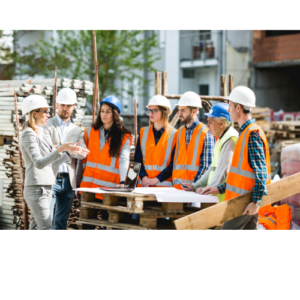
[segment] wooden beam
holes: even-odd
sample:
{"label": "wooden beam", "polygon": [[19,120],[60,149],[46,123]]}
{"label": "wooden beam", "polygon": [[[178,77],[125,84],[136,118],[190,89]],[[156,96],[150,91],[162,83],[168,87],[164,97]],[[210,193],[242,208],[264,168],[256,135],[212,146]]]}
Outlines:
{"label": "wooden beam", "polygon": [[221,75],[221,96],[225,97],[226,95],[227,97],[227,90],[226,81],[226,77],[225,75]]}
{"label": "wooden beam", "polygon": [[[217,101],[223,102],[227,101],[223,98],[225,97],[219,96],[207,96],[201,95],[199,96],[203,102],[203,100],[213,101]],[[175,94],[167,94],[164,96],[168,99],[174,100],[179,99],[183,95]]]}
{"label": "wooden beam", "polygon": [[167,89],[168,85],[167,80],[167,72],[165,71],[162,72],[161,87],[161,93],[164,97],[167,93]]}
{"label": "wooden beam", "polygon": [[[213,227],[242,215],[244,209],[252,201],[252,192],[245,194],[195,213],[175,221],[176,228],[181,230],[194,229],[207,229]],[[268,195],[264,196],[263,195],[261,207],[274,203],[291,196],[300,193],[300,172],[271,184],[267,186],[268,188]]]}
{"label": "wooden beam", "polygon": [[24,230],[28,230],[28,209],[26,201],[25,203],[24,192],[24,188],[25,174],[25,170],[23,166],[23,162],[22,155],[19,144],[20,137],[19,120],[19,116],[17,104],[17,95],[15,91],[14,96],[15,111],[16,121],[17,132],[19,159],[19,166],[21,170],[22,178],[21,186],[22,196],[22,200],[23,216],[24,226]]}
{"label": "wooden beam", "polygon": [[228,95],[230,94],[234,87],[234,76],[230,74],[229,73],[228,88]]}
{"label": "wooden beam", "polygon": [[155,74],[155,95],[161,95],[161,72],[156,71]]}
{"label": "wooden beam", "polygon": [[56,106],[57,90],[57,67],[55,67],[55,75],[54,84],[53,99],[53,116],[57,115],[56,114]]}

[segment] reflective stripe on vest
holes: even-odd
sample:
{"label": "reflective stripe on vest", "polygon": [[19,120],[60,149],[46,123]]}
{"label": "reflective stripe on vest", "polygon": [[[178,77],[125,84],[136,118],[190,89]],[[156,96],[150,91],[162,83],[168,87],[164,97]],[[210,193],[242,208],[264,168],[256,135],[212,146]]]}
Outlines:
{"label": "reflective stripe on vest", "polygon": [[[162,171],[167,167],[167,163],[171,155],[172,150],[173,140],[176,132],[176,128],[172,128],[170,133],[164,158],[162,166],[154,165],[147,165],[144,163],[145,170],[149,170],[149,171],[153,170],[158,171]],[[143,134],[142,142],[142,146],[141,149],[144,157],[145,159],[146,151],[146,147],[149,131],[153,128],[150,126],[146,127],[145,128]]]}
{"label": "reflective stripe on vest", "polygon": [[[238,133],[233,127],[229,127],[225,133],[216,143],[214,150],[214,155],[212,163],[210,167],[210,171],[207,183],[207,186],[210,186],[210,184],[215,173],[222,149],[226,142],[232,139],[235,143],[236,144],[238,137]],[[219,200],[219,202],[223,202],[225,198],[225,193],[223,194],[216,194]],[[224,184],[225,183],[227,178],[226,177],[224,181],[219,183],[218,185]]]}
{"label": "reflective stripe on vest", "polygon": [[[80,186],[85,188],[104,187],[116,187],[120,182],[119,161],[119,157],[113,157],[109,156],[110,139],[105,144],[101,146],[100,139],[103,143],[103,139],[100,138],[103,133],[99,130],[94,130],[91,126],[85,129],[84,138],[90,152],[87,156],[83,161],[83,165],[84,169],[83,174],[83,178]],[[129,138],[131,142],[131,137],[129,134],[125,134],[122,139],[121,150],[124,145]],[[97,193],[95,198],[103,199],[103,195]]]}
{"label": "reflective stripe on vest", "polygon": [[[196,171],[196,173],[199,169],[199,166],[196,166],[197,156],[198,151],[198,147],[194,147],[192,165],[187,165],[177,164],[178,156],[179,156],[180,140],[182,132],[184,127],[183,127],[179,129],[177,143],[177,149],[174,162],[173,169],[174,170],[183,170]],[[207,126],[203,125],[196,136],[195,145],[198,145],[199,143],[200,138],[201,134],[206,127]]]}
{"label": "reflective stripe on vest", "polygon": [[[225,199],[228,200],[238,195],[242,195],[246,193],[250,192],[255,184],[255,174],[250,165],[248,161],[248,149],[246,149],[246,145],[248,145],[250,132],[257,130],[259,131],[259,134],[264,144],[267,173],[267,184],[269,184],[271,176],[270,169],[270,160],[267,141],[264,134],[261,130],[257,125],[252,123],[248,125],[243,133],[241,134],[242,140],[238,142],[234,152],[231,168],[230,168],[227,180],[227,183],[225,195]],[[238,153],[241,157],[236,157]],[[245,170],[246,167],[249,170]],[[235,193],[236,195],[230,194]]]}
{"label": "reflective stripe on vest", "polygon": [[84,176],[82,179],[83,182],[94,183],[101,186],[110,187],[116,187],[117,185],[117,184],[110,182],[102,180],[96,179],[92,177],[90,177]]}
{"label": "reflective stripe on vest", "polygon": [[116,161],[116,157],[113,157],[111,161],[111,162],[110,166],[105,165],[98,163],[96,163],[88,161],[84,164],[87,166],[93,168],[95,168],[106,171],[116,174],[119,174],[119,169],[115,168]]}

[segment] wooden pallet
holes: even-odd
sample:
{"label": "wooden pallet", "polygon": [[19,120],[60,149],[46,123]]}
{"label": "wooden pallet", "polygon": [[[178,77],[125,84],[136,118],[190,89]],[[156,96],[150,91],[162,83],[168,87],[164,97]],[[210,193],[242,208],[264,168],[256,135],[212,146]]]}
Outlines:
{"label": "wooden pallet", "polygon": [[279,130],[283,130],[296,132],[300,132],[300,121],[279,121],[277,122],[273,122],[272,125],[273,128]]}
{"label": "wooden pallet", "polygon": [[[76,223],[80,229],[93,229],[93,226],[105,227],[107,229],[124,229],[128,230],[155,229],[175,229],[174,221],[188,215],[196,212],[200,210],[199,208],[192,207],[182,203],[158,203],[153,195],[132,194],[124,193],[120,195],[114,194],[103,194],[103,202],[95,198],[95,194],[82,192],[81,198],[80,219]],[[201,210],[214,204],[202,204]],[[134,220],[132,216],[133,213],[138,214],[139,218]],[[99,211],[104,214],[99,216]]]}

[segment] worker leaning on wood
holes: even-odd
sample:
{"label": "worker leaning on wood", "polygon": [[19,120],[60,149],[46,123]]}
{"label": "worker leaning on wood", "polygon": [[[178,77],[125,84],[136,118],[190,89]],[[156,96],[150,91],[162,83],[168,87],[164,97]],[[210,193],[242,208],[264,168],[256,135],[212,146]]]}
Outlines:
{"label": "worker leaning on wood", "polygon": [[204,173],[208,170],[212,162],[215,144],[215,138],[208,132],[208,128],[198,120],[198,112],[202,105],[199,95],[193,92],[186,92],[181,97],[177,105],[180,122],[184,124],[176,133],[176,144],[172,176],[173,186],[178,189],[184,189],[175,179],[179,180],[182,184],[188,183],[192,184],[202,177]]}
{"label": "worker leaning on wood", "polygon": [[147,187],[159,186],[162,187],[172,187],[172,178],[173,162],[175,147],[175,137],[176,129],[169,125],[168,116],[172,113],[170,101],[165,97],[161,95],[156,95],[150,99],[147,108],[147,113],[150,118],[150,126],[141,128],[135,152],[134,161],[141,163],[140,175],[138,182],[138,186]]}
{"label": "worker leaning on wood", "polygon": [[[69,88],[64,88],[59,91],[57,98],[57,102],[58,114],[47,121],[47,125],[43,127],[46,136],[58,148],[66,142],[71,142],[76,143],[80,141],[82,147],[86,149],[83,132],[82,132],[81,128],[72,123],[70,119],[77,103],[77,97],[75,92]],[[85,158],[87,154],[81,155],[74,153],[72,153],[70,162],[61,164],[56,179],[56,184],[53,185],[52,200],[50,208],[51,216],[53,216],[54,205],[56,205],[54,220],[54,230],[62,229],[66,229],[68,219],[74,199],[74,193],[73,189],[77,189],[76,182],[76,158],[81,160]]]}
{"label": "worker leaning on wood", "polygon": [[[85,142],[90,152],[87,157],[83,161],[83,175],[80,187],[83,188],[110,187],[124,186],[125,181],[130,161],[130,146],[132,141],[131,132],[123,124],[120,118],[121,108],[121,103],[117,97],[113,95],[110,95],[100,102],[100,108],[96,119],[92,126],[85,128],[84,133]],[[103,199],[103,194],[96,193],[95,197],[101,200]]]}
{"label": "worker leaning on wood", "polygon": [[243,86],[237,86],[226,99],[229,100],[229,110],[230,116],[233,121],[237,121],[240,127],[240,135],[237,142],[233,156],[231,167],[227,178],[227,182],[217,187],[211,187],[206,190],[204,194],[225,194],[225,201],[252,191],[253,192],[252,201],[245,209],[242,215],[224,223],[222,229],[257,229],[258,216],[258,212],[261,202],[262,196],[269,194],[266,185],[271,183],[271,174],[269,148],[266,136],[261,128],[251,118],[251,108],[256,106],[255,104],[256,100],[255,95],[251,89]]}
{"label": "worker leaning on wood", "polygon": [[[218,139],[214,149],[214,155],[212,164],[202,177],[196,182],[192,184],[186,183],[184,184],[188,187],[184,189],[187,191],[196,191],[199,195],[204,193],[203,187],[217,187],[226,182],[228,173],[230,168],[235,147],[238,137],[238,133],[231,125],[231,119],[228,111],[229,105],[226,103],[218,103],[213,106],[209,113],[204,114],[208,117],[207,127],[208,127],[210,133]],[[226,194],[218,194],[219,202],[223,202]]]}

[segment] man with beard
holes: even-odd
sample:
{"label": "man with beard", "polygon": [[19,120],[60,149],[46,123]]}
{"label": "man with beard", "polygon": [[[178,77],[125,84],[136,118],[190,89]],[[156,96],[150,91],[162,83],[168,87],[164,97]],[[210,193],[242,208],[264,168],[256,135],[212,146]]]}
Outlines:
{"label": "man with beard", "polygon": [[[52,118],[48,119],[47,124],[44,128],[44,133],[48,139],[52,140],[53,145],[58,147],[66,142],[73,142],[75,143],[81,141],[80,146],[86,148],[83,131],[77,126],[71,122],[70,118],[75,108],[75,104],[77,103],[77,97],[75,92],[69,88],[64,88],[59,91],[57,98],[57,102],[58,114]],[[50,209],[51,216],[53,216],[54,205],[56,205],[54,220],[54,230],[62,229],[66,229],[67,223],[74,197],[74,193],[73,189],[77,188],[76,183],[76,159],[84,159],[87,155],[69,154],[72,159],[71,163],[64,163],[60,165],[59,172],[56,179],[56,184],[53,185],[52,198]]]}
{"label": "man with beard", "polygon": [[200,179],[202,176],[208,169],[212,163],[215,143],[215,138],[208,131],[208,127],[199,121],[198,116],[199,108],[202,108],[200,96],[193,92],[186,92],[181,97],[177,105],[180,122],[184,124],[184,126],[180,127],[176,134],[176,145],[172,177],[174,187],[178,189],[183,189],[183,186],[179,182],[183,184],[188,183],[193,183]]}

